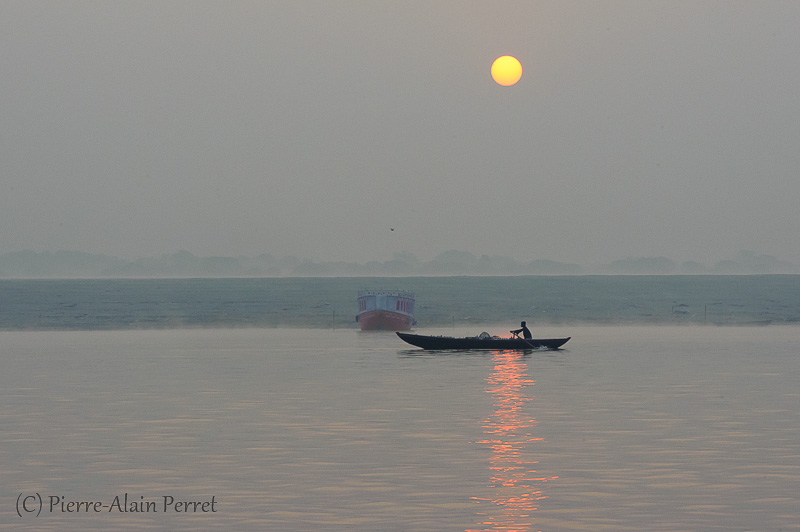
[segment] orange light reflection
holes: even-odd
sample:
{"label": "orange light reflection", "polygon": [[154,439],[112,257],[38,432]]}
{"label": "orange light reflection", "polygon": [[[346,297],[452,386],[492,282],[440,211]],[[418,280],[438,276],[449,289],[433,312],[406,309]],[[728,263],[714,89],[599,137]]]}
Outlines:
{"label": "orange light reflection", "polygon": [[489,460],[490,481],[488,485],[496,491],[493,499],[475,499],[483,506],[488,506],[485,511],[478,514],[483,520],[478,527],[465,532],[531,532],[533,525],[533,514],[537,509],[536,502],[546,498],[541,489],[542,484],[558,477],[541,477],[534,468],[537,461],[530,460],[529,443],[542,440],[533,435],[532,431],[536,424],[535,419],[525,412],[523,405],[530,400],[524,393],[527,386],[535,384],[534,380],[527,376],[527,365],[519,352],[507,351],[493,352],[494,369],[487,379],[488,386],[487,393],[494,395],[494,412],[484,423],[484,432],[488,438],[477,443],[487,445],[491,452]]}

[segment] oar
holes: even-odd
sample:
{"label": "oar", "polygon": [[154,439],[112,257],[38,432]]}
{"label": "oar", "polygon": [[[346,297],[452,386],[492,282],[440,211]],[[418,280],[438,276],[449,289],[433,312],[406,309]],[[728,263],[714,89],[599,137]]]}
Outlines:
{"label": "oar", "polygon": [[509,331],[512,333],[513,337],[517,339],[521,339],[528,345],[533,349],[537,349],[537,347],[530,343],[527,339],[519,337],[518,333],[517,333],[513,331]]}

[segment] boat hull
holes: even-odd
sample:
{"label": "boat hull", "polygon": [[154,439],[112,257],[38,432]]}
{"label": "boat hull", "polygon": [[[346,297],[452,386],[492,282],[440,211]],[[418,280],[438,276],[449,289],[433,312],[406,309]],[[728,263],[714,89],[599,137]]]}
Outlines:
{"label": "boat hull", "polygon": [[409,330],[415,324],[414,313],[414,294],[408,291],[398,290],[366,290],[359,290],[357,302],[358,310],[356,318],[362,330],[377,330],[400,331]]}
{"label": "boat hull", "polygon": [[398,331],[411,330],[413,323],[413,316],[410,316],[386,310],[371,310],[359,314],[357,317],[361,330],[379,330]]}
{"label": "boat hull", "polygon": [[429,336],[397,332],[398,337],[410,344],[428,350],[523,350],[544,349],[557,350],[572,337],[551,339],[491,338],[466,337],[462,338],[439,336]]}

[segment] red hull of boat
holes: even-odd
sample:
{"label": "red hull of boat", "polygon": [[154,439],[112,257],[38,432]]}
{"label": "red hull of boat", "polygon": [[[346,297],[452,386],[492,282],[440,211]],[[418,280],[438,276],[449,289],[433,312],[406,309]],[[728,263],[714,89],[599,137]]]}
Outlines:
{"label": "red hull of boat", "polygon": [[361,330],[386,330],[391,331],[410,330],[412,325],[413,318],[409,316],[385,310],[373,310],[362,313],[358,315],[358,320]]}

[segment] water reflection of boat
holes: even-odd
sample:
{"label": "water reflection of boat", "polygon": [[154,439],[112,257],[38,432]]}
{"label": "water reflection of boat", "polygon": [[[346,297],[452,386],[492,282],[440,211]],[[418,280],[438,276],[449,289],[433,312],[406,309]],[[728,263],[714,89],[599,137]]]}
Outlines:
{"label": "water reflection of boat", "polygon": [[534,513],[540,500],[545,499],[542,489],[544,483],[558,477],[543,477],[535,469],[537,461],[531,459],[530,443],[542,440],[533,435],[532,431],[536,424],[535,419],[525,412],[524,404],[529,400],[524,388],[534,385],[534,380],[527,376],[527,366],[521,354],[508,351],[499,351],[493,354],[494,369],[492,375],[487,378],[488,390],[494,397],[494,411],[484,424],[486,439],[477,443],[488,446],[491,451],[489,459],[490,486],[494,491],[494,497],[487,499],[477,499],[482,503],[484,511],[479,514],[482,520],[478,528],[466,530],[469,532],[488,532],[492,531],[527,532],[533,529]]}

